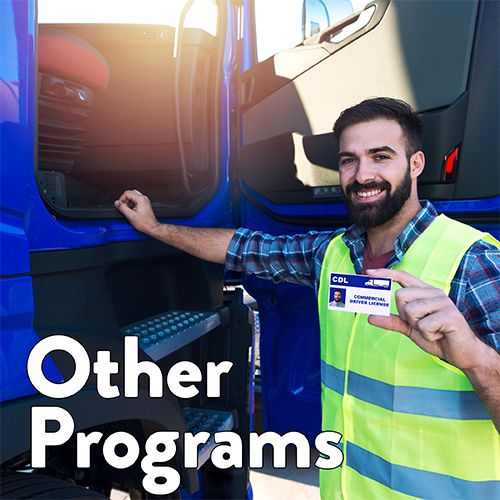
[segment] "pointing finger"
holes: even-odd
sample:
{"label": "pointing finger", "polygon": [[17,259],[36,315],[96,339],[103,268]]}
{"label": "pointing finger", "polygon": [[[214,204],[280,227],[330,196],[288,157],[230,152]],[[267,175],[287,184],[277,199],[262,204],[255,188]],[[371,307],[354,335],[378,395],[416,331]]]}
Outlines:
{"label": "pointing finger", "polygon": [[388,330],[395,331],[402,333],[407,336],[410,336],[410,328],[407,322],[404,321],[397,315],[392,314],[388,316],[370,315],[368,318],[368,323],[374,326]]}

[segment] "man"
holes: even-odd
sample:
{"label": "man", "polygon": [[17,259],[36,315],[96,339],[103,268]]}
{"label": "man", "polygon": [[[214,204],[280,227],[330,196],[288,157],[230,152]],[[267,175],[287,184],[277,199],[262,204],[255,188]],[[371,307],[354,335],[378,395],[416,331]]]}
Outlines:
{"label": "man", "polygon": [[338,289],[336,289],[335,291],[334,289],[333,301],[329,301],[329,307],[334,307],[343,308],[345,307],[345,303],[341,300],[342,298],[342,291]]}
{"label": "man", "polygon": [[[127,192],[115,203],[137,229],[199,257],[272,280],[301,283],[316,287],[320,314],[323,429],[341,432],[344,455],[343,467],[330,471],[320,471],[321,498],[377,499],[394,498],[500,498],[500,304],[500,245],[491,237],[437,214],[430,203],[419,203],[416,180],[424,168],[421,121],[405,102],[375,97],[343,112],[333,128],[340,147],[339,160],[340,184],[354,226],[334,233],[315,232],[293,237],[275,237],[242,229],[197,229],[160,224],[153,215],[148,199],[136,191]],[[369,316],[329,310],[329,275],[333,272],[389,277],[397,284],[391,317]]]}

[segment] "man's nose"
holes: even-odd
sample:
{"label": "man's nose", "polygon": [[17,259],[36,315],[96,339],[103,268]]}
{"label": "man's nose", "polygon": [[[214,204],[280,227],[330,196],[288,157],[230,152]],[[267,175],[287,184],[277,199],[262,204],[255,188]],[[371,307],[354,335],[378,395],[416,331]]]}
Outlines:
{"label": "man's nose", "polygon": [[373,164],[366,158],[360,158],[357,167],[356,171],[355,180],[361,184],[369,182],[375,179],[376,173],[376,169],[373,168]]}

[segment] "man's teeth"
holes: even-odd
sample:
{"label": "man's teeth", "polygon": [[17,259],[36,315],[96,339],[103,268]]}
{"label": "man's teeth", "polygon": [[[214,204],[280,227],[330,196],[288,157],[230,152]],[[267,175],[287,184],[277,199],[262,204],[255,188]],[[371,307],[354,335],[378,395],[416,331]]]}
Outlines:
{"label": "man's teeth", "polygon": [[357,194],[360,197],[368,197],[373,196],[381,192],[381,190],[379,189],[377,190],[376,190],[365,192],[358,191]]}

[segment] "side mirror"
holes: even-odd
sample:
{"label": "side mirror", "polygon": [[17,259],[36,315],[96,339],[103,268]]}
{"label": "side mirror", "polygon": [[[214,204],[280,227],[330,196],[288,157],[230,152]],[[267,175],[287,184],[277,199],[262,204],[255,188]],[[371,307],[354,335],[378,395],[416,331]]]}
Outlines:
{"label": "side mirror", "polygon": [[330,20],[328,10],[325,4],[322,0],[304,0],[303,6],[302,29],[302,37],[303,41],[325,29],[330,25]]}

